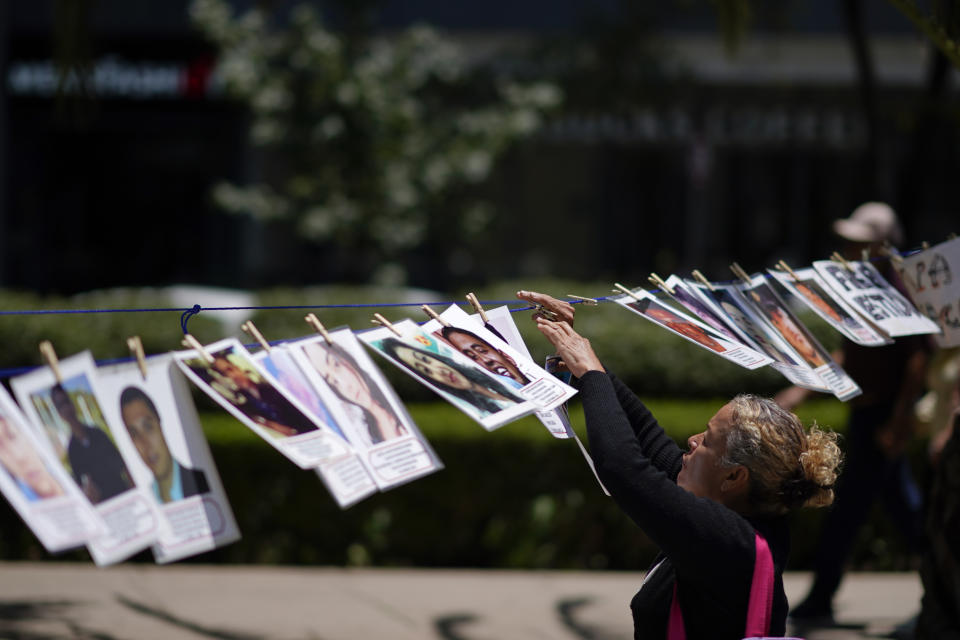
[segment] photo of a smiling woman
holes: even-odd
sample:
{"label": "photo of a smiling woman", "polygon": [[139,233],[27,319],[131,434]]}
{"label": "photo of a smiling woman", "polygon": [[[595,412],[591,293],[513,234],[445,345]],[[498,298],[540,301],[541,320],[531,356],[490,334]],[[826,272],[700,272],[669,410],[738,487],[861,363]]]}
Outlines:
{"label": "photo of a smiling woman", "polygon": [[375,444],[406,434],[408,430],[393,410],[388,400],[374,379],[365,371],[348,351],[336,343],[314,342],[303,347],[303,351],[312,365],[340,400],[350,417],[352,425],[362,425],[362,429],[351,429],[351,440],[358,438],[367,446]]}
{"label": "photo of a smiling woman", "polygon": [[488,376],[481,370],[466,367],[446,356],[418,347],[413,346],[391,336],[382,340],[374,341],[374,346],[431,386],[469,404],[479,412],[481,418],[526,401],[506,385]]}

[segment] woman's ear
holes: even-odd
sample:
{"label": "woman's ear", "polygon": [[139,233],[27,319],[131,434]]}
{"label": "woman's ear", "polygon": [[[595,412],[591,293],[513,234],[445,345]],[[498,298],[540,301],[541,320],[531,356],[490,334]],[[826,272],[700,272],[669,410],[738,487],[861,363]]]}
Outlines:
{"label": "woman's ear", "polygon": [[749,479],[750,471],[743,465],[737,465],[729,469],[721,484],[721,491],[725,493],[738,493],[748,491],[749,487]]}

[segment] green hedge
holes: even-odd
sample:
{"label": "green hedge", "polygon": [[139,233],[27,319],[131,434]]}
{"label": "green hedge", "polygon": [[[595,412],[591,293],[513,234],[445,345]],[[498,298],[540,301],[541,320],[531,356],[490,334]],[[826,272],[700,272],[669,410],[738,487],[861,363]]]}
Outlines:
{"label": "green hedge", "polygon": [[[190,560],[198,562],[445,567],[644,569],[655,554],[654,546],[600,489],[573,442],[555,440],[531,417],[488,433],[447,404],[412,404],[411,412],[447,468],[409,484],[369,498],[347,510],[339,510],[314,474],[297,468],[244,427],[222,412],[203,413],[203,424],[243,537],[239,542]],[[680,443],[697,431],[726,399],[698,401],[650,400],[649,406]],[[904,564],[905,554],[880,517],[872,520],[853,558],[858,567],[894,569]],[[47,557],[10,508],[0,509],[0,557],[6,559]],[[795,516],[791,568],[809,568],[822,512],[809,510]],[[843,426],[846,407],[835,400],[823,399],[806,404],[800,416],[807,422],[814,418],[829,426]],[[63,557],[87,561],[86,552],[73,552]],[[575,409],[573,421],[580,431],[583,415]],[[137,559],[150,562],[149,553]]]}

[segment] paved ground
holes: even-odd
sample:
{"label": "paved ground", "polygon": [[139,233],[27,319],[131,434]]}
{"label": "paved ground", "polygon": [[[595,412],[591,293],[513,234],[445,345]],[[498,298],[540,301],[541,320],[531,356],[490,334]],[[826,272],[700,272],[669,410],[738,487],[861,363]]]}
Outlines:
{"label": "paved ground", "polygon": [[[641,581],[643,574],[603,572],[535,572],[447,570],[298,568],[179,565],[161,567],[129,564],[103,569],[81,564],[33,563],[0,563],[0,639],[70,638],[106,640],[168,638],[238,640],[378,638],[492,640],[519,638],[612,640],[632,637],[628,603]],[[916,574],[851,574],[846,580],[837,600],[840,628],[805,631],[807,640],[848,640],[883,637],[917,611],[921,589]],[[784,578],[790,600],[800,599],[810,579],[808,574],[790,573]]]}

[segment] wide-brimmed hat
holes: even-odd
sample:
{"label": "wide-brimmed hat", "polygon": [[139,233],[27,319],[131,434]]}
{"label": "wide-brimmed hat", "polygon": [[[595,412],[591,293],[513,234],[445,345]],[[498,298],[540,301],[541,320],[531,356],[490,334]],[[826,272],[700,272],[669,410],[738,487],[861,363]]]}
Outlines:
{"label": "wide-brimmed hat", "polygon": [[833,224],[834,231],[841,237],[854,242],[870,243],[888,241],[896,246],[902,239],[902,230],[896,214],[890,206],[881,202],[867,202],[856,208],[848,218],[836,220]]}

